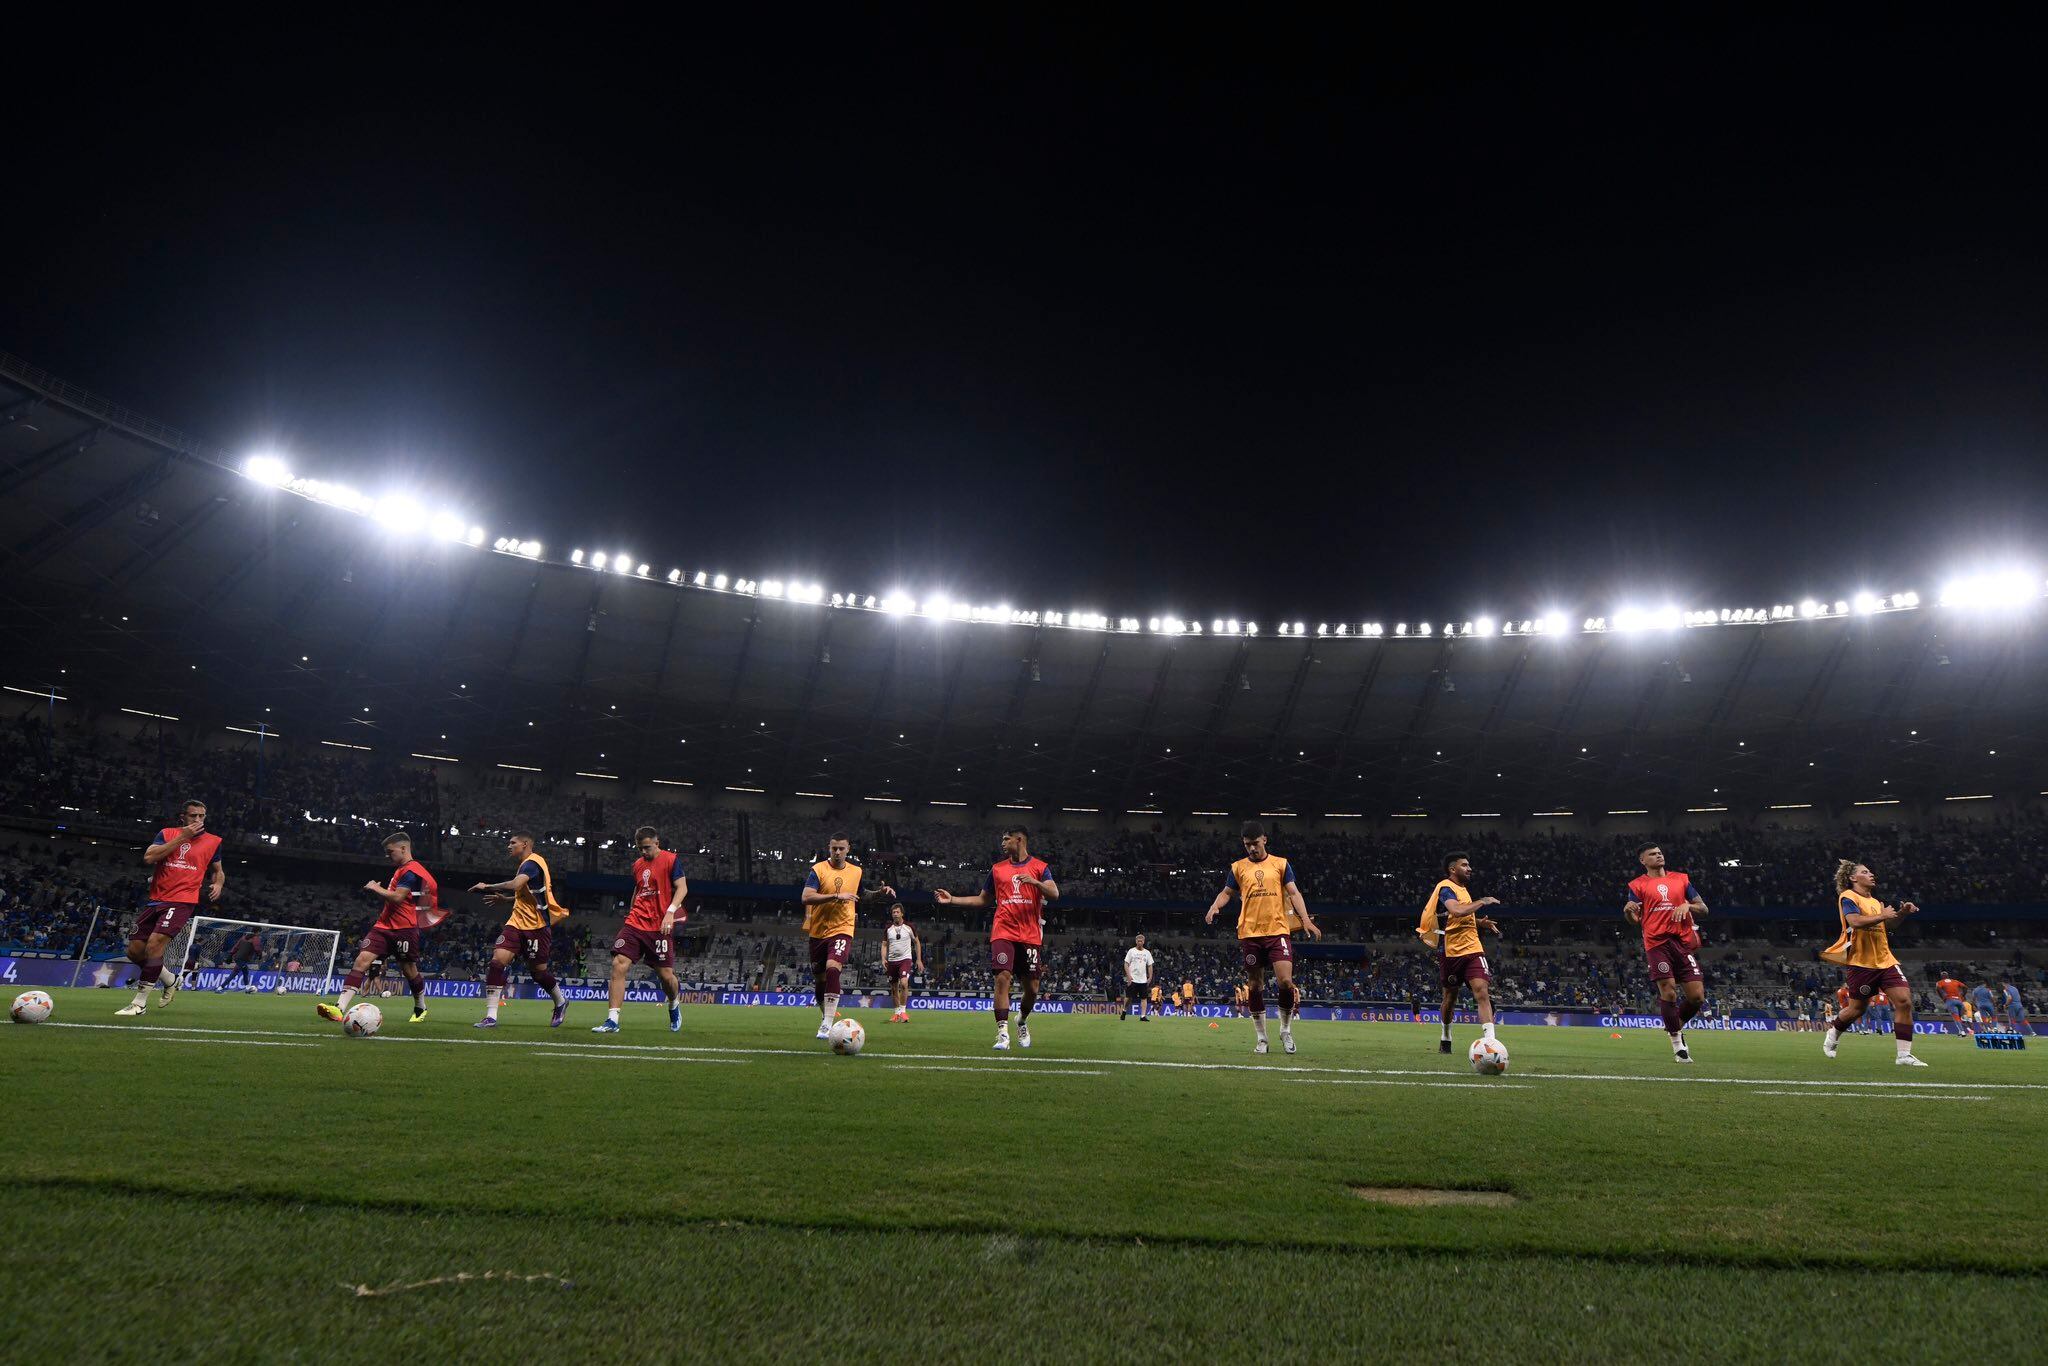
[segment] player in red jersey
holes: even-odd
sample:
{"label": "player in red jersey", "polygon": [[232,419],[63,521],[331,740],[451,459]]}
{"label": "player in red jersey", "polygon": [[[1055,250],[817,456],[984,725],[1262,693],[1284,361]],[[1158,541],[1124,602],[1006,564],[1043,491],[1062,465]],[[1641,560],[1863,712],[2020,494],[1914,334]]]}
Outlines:
{"label": "player in red jersey", "polygon": [[1682,1028],[1703,1008],[1704,990],[1697,955],[1701,942],[1695,917],[1709,910],[1686,874],[1667,870],[1665,854],[1655,842],[1643,844],[1637,854],[1645,873],[1628,884],[1623,912],[1630,921],[1641,925],[1648,968],[1658,993],[1660,1012],[1677,1062],[1692,1062]]}
{"label": "player in red jersey", "polygon": [[1043,960],[1043,908],[1060,897],[1056,881],[1047,863],[1030,855],[1027,830],[1015,825],[1003,833],[1005,859],[994,864],[978,894],[960,898],[941,888],[934,893],[938,904],[965,907],[994,906],[991,932],[991,965],[995,978],[993,1006],[998,1029],[994,1050],[1010,1050],[1009,1011],[1013,978],[1021,972],[1024,980],[1019,1002],[1017,1044],[1023,1049],[1032,1047],[1027,1018],[1035,1004]]}
{"label": "player in red jersey", "polygon": [[357,994],[361,991],[371,969],[389,960],[397,963],[415,1002],[409,1023],[425,1020],[424,982],[417,965],[422,920],[427,928],[439,921],[438,884],[425,867],[414,859],[409,834],[397,831],[383,840],[384,848],[396,867],[388,886],[372,878],[363,888],[384,902],[381,914],[361,942],[351,971],[346,975],[337,1004],[316,1003],[316,1012],[325,1019],[342,1021]]}
{"label": "player in red jersey", "polygon": [[130,1005],[115,1012],[119,1017],[144,1015],[151,984],[161,985],[160,1006],[168,1003],[178,989],[177,975],[162,973],[165,949],[194,916],[203,890],[208,902],[217,902],[225,885],[225,870],[219,858],[221,837],[204,830],[207,807],[203,802],[189,800],[182,804],[180,824],[159,830],[156,840],[145,849],[143,859],[153,870],[148,897],[127,942],[127,957],[138,969],[137,989]]}
{"label": "player in red jersey", "polygon": [[633,897],[627,916],[612,947],[608,1016],[591,1032],[618,1033],[628,971],[636,962],[644,961],[654,968],[666,999],[670,1031],[680,1031],[680,986],[674,971],[674,930],[688,918],[684,906],[688,883],[676,852],[662,850],[657,829],[644,825],[634,832],[638,855],[632,867]]}

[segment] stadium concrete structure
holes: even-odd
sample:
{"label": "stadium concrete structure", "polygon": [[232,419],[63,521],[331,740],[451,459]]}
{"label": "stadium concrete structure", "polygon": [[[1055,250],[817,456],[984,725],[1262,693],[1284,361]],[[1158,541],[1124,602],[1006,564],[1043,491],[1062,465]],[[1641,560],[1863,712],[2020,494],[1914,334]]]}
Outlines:
{"label": "stadium concrete structure", "polygon": [[[401,497],[390,502],[261,470],[9,357],[0,359],[0,530],[7,550],[4,684],[26,711],[38,697],[77,716],[158,719],[225,745],[316,743],[661,797],[808,811],[870,803],[914,819],[1169,824],[1253,816],[1404,829],[1721,820],[1812,820],[1957,811],[1949,802],[2034,803],[2048,782],[2048,644],[2035,576],[1993,609],[1941,602],[1935,585],[1813,585],[1818,601],[1641,613],[1601,604],[1499,604],[1498,623],[1434,599],[1427,580],[1362,586],[1382,622],[1283,622],[1280,601],[1236,603],[1242,622],[1184,603],[1185,619],[969,608],[894,596],[894,587],[727,578],[768,567],[673,565],[660,545],[582,552],[534,542],[535,527],[482,527]],[[1155,612],[1167,593],[1136,578],[1104,588],[1107,608]]]}

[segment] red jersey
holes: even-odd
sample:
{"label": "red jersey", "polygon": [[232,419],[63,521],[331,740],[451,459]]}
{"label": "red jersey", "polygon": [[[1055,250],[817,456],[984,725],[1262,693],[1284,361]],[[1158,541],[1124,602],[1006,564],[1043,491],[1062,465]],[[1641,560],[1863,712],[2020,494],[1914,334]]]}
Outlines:
{"label": "red jersey", "polygon": [[422,912],[429,927],[438,922],[438,887],[436,881],[419,861],[413,860],[399,866],[387,885],[393,890],[401,890],[409,893],[409,899],[402,903],[385,902],[384,909],[375,924],[375,928],[391,930],[413,929],[420,927]]}
{"label": "red jersey", "polygon": [[1964,990],[1963,983],[1950,977],[1944,977],[1937,982],[1936,987],[1947,1001],[1959,1001],[1963,998]]}
{"label": "red jersey", "polygon": [[1683,909],[1694,894],[1686,873],[1668,871],[1654,875],[1646,874],[1628,883],[1627,897],[1642,907],[1641,927],[1646,950],[1666,941],[1677,940],[1688,950],[1697,950],[1700,942],[1697,926],[1690,914]]}
{"label": "red jersey", "polygon": [[1055,880],[1048,865],[1041,859],[1034,857],[1020,863],[1005,859],[994,865],[984,885],[983,893],[995,910],[990,939],[1030,945],[1042,944],[1042,913],[1044,894],[1039,888],[1025,884],[1020,880],[1027,875],[1041,881]]}
{"label": "red jersey", "polygon": [[[634,893],[626,923],[629,927],[652,933],[658,932],[674,891],[673,883],[684,874],[677,865],[678,856],[674,851],[661,850],[651,857],[636,857],[632,872]],[[678,921],[684,918],[679,910]]]}
{"label": "red jersey", "polygon": [[221,840],[218,835],[203,831],[195,837],[187,838],[181,826],[162,829],[154,843],[161,844],[177,841],[179,846],[175,852],[154,867],[148,894],[148,901],[183,905],[198,905],[200,892],[211,864],[217,858]]}

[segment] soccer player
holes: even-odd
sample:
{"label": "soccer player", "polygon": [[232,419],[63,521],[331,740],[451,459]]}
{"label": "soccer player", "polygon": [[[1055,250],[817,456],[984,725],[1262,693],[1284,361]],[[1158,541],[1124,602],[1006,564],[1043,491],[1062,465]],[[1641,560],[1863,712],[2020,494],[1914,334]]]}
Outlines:
{"label": "soccer player", "polygon": [[508,984],[508,968],[515,958],[523,961],[536,984],[546,991],[554,1004],[549,1027],[560,1027],[566,1015],[566,999],[548,963],[552,946],[551,927],[571,914],[554,896],[551,872],[545,858],[537,853],[534,835],[521,830],[508,837],[507,852],[517,861],[514,877],[498,883],[476,883],[470,890],[493,904],[509,903],[512,909],[496,943],[486,978],[486,1014],[473,1028],[497,1028],[499,1009]]}
{"label": "soccer player", "polygon": [[822,1016],[816,1038],[826,1039],[836,1018],[841,991],[841,974],[852,944],[859,900],[896,899],[895,889],[886,885],[864,893],[860,888],[865,869],[849,861],[850,838],[837,831],[828,838],[827,858],[813,865],[799,897],[805,909],[805,930],[809,937],[815,997]]}
{"label": "soccer player", "polygon": [[114,1012],[118,1016],[141,1016],[146,1012],[148,992],[153,984],[161,986],[160,1006],[167,1005],[178,989],[177,974],[162,974],[164,950],[195,915],[203,884],[207,901],[218,902],[225,884],[225,870],[219,858],[221,837],[204,830],[207,807],[203,802],[191,799],[182,804],[180,824],[162,828],[143,854],[144,863],[153,869],[146,903],[127,940],[127,958],[137,967],[137,988],[130,1004]]}
{"label": "soccer player", "polygon": [[1193,1016],[1196,1004],[1194,984],[1190,981],[1184,981],[1180,988],[1176,997],[1176,1007],[1178,1011],[1189,1016]]}
{"label": "soccer player", "polygon": [[882,950],[882,966],[889,982],[894,1009],[890,1023],[908,1023],[907,1007],[912,970],[921,975],[925,974],[921,942],[913,927],[908,924],[901,903],[893,903],[890,908],[890,923],[885,929]]}
{"label": "soccer player", "polygon": [[2003,1006],[2001,1022],[2013,1031],[2022,1034],[2032,1034],[2025,1001],[2015,984],[2008,979],[2001,982]]}
{"label": "soccer player", "polygon": [[1824,1055],[1835,1058],[1840,1035],[1860,1018],[1872,996],[1881,992],[1891,1004],[1897,1066],[1927,1066],[1913,1055],[1912,1002],[1910,987],[1888,945],[1887,925],[1919,910],[1911,901],[1892,908],[1875,897],[1875,878],[1867,866],[1852,860],[1840,860],[1835,879],[1841,928],[1840,936],[1821,954],[1822,960],[1846,967],[1847,1005],[1830,1023],[1823,1042]]}
{"label": "soccer player", "polygon": [[234,989],[238,979],[246,991],[256,991],[256,986],[250,970],[261,958],[261,943],[259,931],[252,929],[239,938],[230,953],[231,971],[218,989],[221,993]]}
{"label": "soccer player", "polygon": [[674,969],[674,930],[687,916],[684,906],[688,883],[676,852],[662,850],[657,829],[642,825],[634,834],[638,855],[632,867],[633,896],[629,910],[612,947],[608,1015],[591,1032],[618,1033],[628,971],[641,960],[653,967],[667,1003],[670,1032],[680,1031],[680,987]]}
{"label": "soccer player", "polygon": [[1964,996],[1965,988],[1962,982],[1945,972],[1936,984],[1936,988],[1949,1012],[1958,1033],[1967,1035],[1971,1032],[1968,1026]]}
{"label": "soccer player", "polygon": [[1969,990],[1969,998],[1972,1014],[1980,1027],[1996,1027],[1996,1008],[1993,995],[1987,983],[1981,983]]}
{"label": "soccer player", "polygon": [[993,1009],[998,1028],[994,1051],[1010,1051],[1009,1016],[1012,982],[1021,971],[1023,986],[1019,998],[1017,1043],[1023,1050],[1032,1047],[1027,1018],[1036,1002],[1042,964],[1043,907],[1058,900],[1059,892],[1053,872],[1044,861],[1030,855],[1028,832],[1021,826],[1011,826],[1001,837],[1005,857],[993,865],[978,894],[958,898],[943,888],[934,893],[938,904],[965,907],[993,906],[990,948],[994,978]]}
{"label": "soccer player", "polygon": [[1145,946],[1145,937],[1141,934],[1136,936],[1133,947],[1125,953],[1123,966],[1125,987],[1123,1008],[1119,1015],[1120,1020],[1128,1018],[1132,1002],[1137,1002],[1141,1023],[1147,1018],[1147,989],[1153,978],[1154,959],[1152,954]]}
{"label": "soccer player", "polygon": [[1300,918],[1301,927],[1314,939],[1321,936],[1309,913],[1288,859],[1269,853],[1267,832],[1258,820],[1244,822],[1240,834],[1246,856],[1231,864],[1231,880],[1220,889],[1204,919],[1211,925],[1233,894],[1241,899],[1236,931],[1247,978],[1246,1008],[1255,1027],[1255,1056],[1270,1052],[1264,1012],[1264,981],[1268,967],[1273,973],[1281,1012],[1283,1049],[1290,1056],[1297,1050],[1290,1028],[1298,1012],[1299,994],[1293,983],[1292,945],[1288,934],[1289,908]]}
{"label": "soccer player", "polygon": [[1500,903],[1497,898],[1473,899],[1468,888],[1473,869],[1465,851],[1446,853],[1442,864],[1445,875],[1434,886],[1423,906],[1416,930],[1419,939],[1437,950],[1442,994],[1440,1053],[1452,1053],[1452,1023],[1460,991],[1469,985],[1485,1039],[1496,1037],[1490,993],[1491,974],[1478,933],[1482,928],[1499,935],[1498,923],[1477,913]]}
{"label": "soccer player", "polygon": [[424,982],[417,965],[422,914],[430,925],[438,919],[438,884],[425,867],[414,859],[409,834],[395,831],[382,842],[385,852],[395,863],[389,886],[372,878],[363,887],[383,903],[380,915],[360,943],[351,971],[345,977],[337,1005],[317,1002],[316,1013],[330,1021],[341,1021],[372,971],[388,959],[397,963],[413,997],[414,1007],[410,1022],[425,1020]]}
{"label": "soccer player", "polygon": [[1677,1063],[1691,1063],[1684,1027],[1704,1006],[1704,985],[1696,954],[1701,944],[1695,917],[1708,909],[1686,873],[1668,870],[1663,849],[1654,842],[1639,847],[1638,858],[1644,872],[1627,885],[1623,913],[1629,921],[1641,925],[1647,965],[1658,994],[1660,1012]]}

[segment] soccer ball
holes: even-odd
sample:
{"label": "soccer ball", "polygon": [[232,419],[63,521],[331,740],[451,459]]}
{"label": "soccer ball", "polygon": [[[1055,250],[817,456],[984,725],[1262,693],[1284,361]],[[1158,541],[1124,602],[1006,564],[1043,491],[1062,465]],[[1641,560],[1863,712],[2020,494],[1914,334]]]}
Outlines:
{"label": "soccer ball", "polygon": [[387,999],[391,997],[392,993],[390,989],[385,989],[380,992],[380,997]]}
{"label": "soccer ball", "polygon": [[287,994],[287,988],[285,984],[280,982],[274,988],[276,994]]}
{"label": "soccer ball", "polygon": [[856,1021],[851,1019],[841,1019],[834,1023],[828,1034],[828,1040],[834,1053],[850,1056],[858,1054],[862,1050],[865,1040],[865,1029]]}
{"label": "soccer ball", "polygon": [[376,1005],[366,1002],[360,1002],[351,1006],[343,1021],[343,1031],[351,1037],[369,1037],[375,1035],[381,1026],[382,1018],[381,1011]]}
{"label": "soccer ball", "polygon": [[48,1019],[54,1008],[53,1000],[46,992],[39,990],[29,990],[18,995],[12,1003],[10,1014],[15,1023],[33,1024],[40,1023]]}
{"label": "soccer ball", "polygon": [[1474,1071],[1482,1075],[1493,1076],[1502,1074],[1509,1068],[1509,1052],[1497,1039],[1482,1037],[1472,1044],[1468,1056]]}

